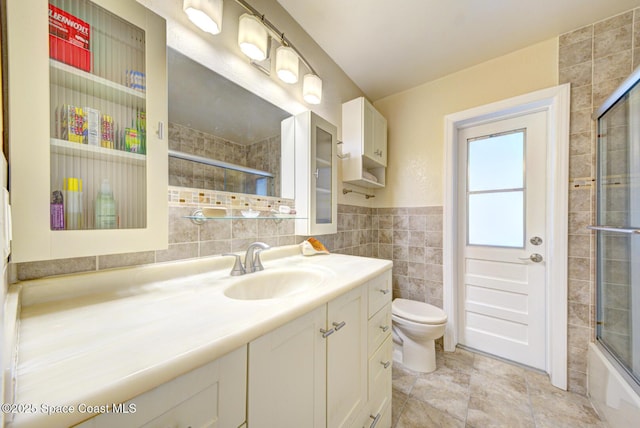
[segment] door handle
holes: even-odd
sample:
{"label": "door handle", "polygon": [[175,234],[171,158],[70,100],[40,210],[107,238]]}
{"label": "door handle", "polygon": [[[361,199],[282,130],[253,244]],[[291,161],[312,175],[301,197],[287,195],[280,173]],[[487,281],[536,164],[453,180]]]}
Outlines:
{"label": "door handle", "polygon": [[528,257],[520,257],[517,259],[525,261],[529,261],[529,260],[535,263],[539,263],[543,261],[543,256],[537,253],[533,253]]}
{"label": "door handle", "polygon": [[530,243],[537,246],[542,244],[543,240],[539,237],[537,236],[535,236],[530,239]]}

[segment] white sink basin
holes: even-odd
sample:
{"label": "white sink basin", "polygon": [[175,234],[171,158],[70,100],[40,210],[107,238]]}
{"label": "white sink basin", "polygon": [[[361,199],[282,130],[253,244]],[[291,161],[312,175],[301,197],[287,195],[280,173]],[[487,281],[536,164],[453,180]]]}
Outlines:
{"label": "white sink basin", "polygon": [[233,299],[246,300],[272,299],[289,297],[316,287],[322,283],[325,277],[321,273],[300,269],[287,269],[285,270],[275,270],[271,271],[267,270],[255,273],[250,273],[237,280],[224,291],[225,296]]}

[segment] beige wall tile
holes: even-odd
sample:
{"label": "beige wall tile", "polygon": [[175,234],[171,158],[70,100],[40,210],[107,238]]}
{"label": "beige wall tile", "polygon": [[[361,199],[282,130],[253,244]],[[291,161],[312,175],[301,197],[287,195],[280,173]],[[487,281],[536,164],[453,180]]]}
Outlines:
{"label": "beige wall tile", "polygon": [[589,25],[564,34],[559,37],[559,43],[560,47],[570,45],[589,39],[593,38],[593,25]]}
{"label": "beige wall tile", "polygon": [[560,45],[559,52],[559,68],[561,69],[588,62],[592,60],[592,48],[593,44],[591,38],[590,38],[568,45]]}
{"label": "beige wall tile", "polygon": [[594,35],[597,36],[603,33],[625,26],[632,24],[633,20],[633,11],[629,11],[598,22],[594,24]]}
{"label": "beige wall tile", "polygon": [[148,251],[146,252],[128,253],[124,254],[104,255],[98,257],[98,270],[106,269],[124,267],[141,265],[150,264],[155,262],[155,251]]}
{"label": "beige wall tile", "polygon": [[96,271],[96,257],[80,257],[82,258],[64,259],[21,263],[17,264],[17,279],[21,281],[24,280],[36,279],[49,276],[85,272]]}
{"label": "beige wall tile", "polygon": [[594,58],[601,58],[610,54],[628,50],[632,48],[632,26],[630,22],[622,27],[618,27],[605,32],[596,34],[594,38]]}
{"label": "beige wall tile", "polygon": [[593,64],[590,62],[586,62],[581,64],[573,66],[562,68],[559,69],[559,84],[570,83],[576,87],[592,84],[592,80]]}

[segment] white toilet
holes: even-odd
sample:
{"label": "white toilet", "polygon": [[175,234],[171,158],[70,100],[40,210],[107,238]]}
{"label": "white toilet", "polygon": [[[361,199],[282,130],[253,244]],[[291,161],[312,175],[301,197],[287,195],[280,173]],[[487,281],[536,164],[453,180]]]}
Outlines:
{"label": "white toilet", "polygon": [[447,316],[442,309],[426,303],[399,298],[395,298],[392,303],[392,317],[394,348],[394,359],[413,371],[428,373],[436,370],[435,351],[435,340],[443,336],[447,320]]}

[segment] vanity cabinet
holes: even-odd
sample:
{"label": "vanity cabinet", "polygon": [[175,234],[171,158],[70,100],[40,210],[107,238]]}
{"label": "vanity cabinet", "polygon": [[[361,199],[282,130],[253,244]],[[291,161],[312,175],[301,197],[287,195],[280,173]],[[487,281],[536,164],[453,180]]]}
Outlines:
{"label": "vanity cabinet", "polygon": [[342,178],[343,182],[349,183],[368,188],[381,188],[385,186],[385,174],[387,163],[387,120],[373,106],[365,97],[360,97],[342,104],[342,134],[343,144],[342,151],[345,156],[342,160]]}
{"label": "vanity cabinet", "polygon": [[391,275],[381,275],[368,283],[368,364],[367,368],[368,378],[368,385],[367,404],[361,414],[358,424],[353,426],[365,428],[382,427],[391,427],[392,372],[392,330],[391,307],[392,294]]}
{"label": "vanity cabinet", "polygon": [[339,297],[325,305],[249,343],[248,425],[253,428],[352,427],[360,415],[367,401],[367,286],[361,286]]}
{"label": "vanity cabinet", "polygon": [[282,151],[283,197],[294,196],[296,213],[295,234],[305,236],[337,233],[337,176],[336,159],[337,127],[310,111],[283,120],[281,125]]}
{"label": "vanity cabinet", "polygon": [[[66,1],[62,0],[7,0],[8,99],[10,184],[13,225],[12,262],[20,262],[150,250],[166,248],[168,243],[167,188],[167,141],[162,129],[167,120],[166,21],[135,1],[91,0]],[[103,201],[99,193],[108,196]]]}
{"label": "vanity cabinet", "polygon": [[387,271],[359,287],[259,338],[249,344],[248,424],[251,428],[288,427],[391,427],[391,360],[392,354],[391,327],[391,271]]}
{"label": "vanity cabinet", "polygon": [[80,428],[145,427],[151,428],[180,427],[223,428],[238,428],[246,422],[247,346],[243,346],[216,360],[121,404],[117,413],[112,406],[109,413],[103,413],[76,426]]}

